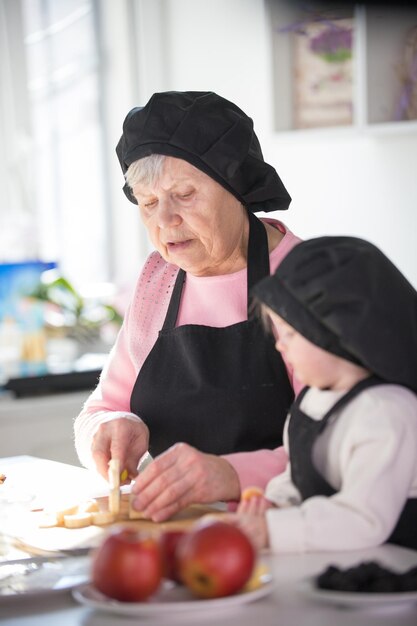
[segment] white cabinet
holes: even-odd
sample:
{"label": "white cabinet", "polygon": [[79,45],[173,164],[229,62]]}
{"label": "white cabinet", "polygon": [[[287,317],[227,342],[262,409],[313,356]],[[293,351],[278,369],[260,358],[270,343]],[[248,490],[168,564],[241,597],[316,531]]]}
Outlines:
{"label": "white cabinet", "polygon": [[0,395],[0,457],[23,455],[31,455],[80,466],[75,450],[73,439],[73,421],[80,411],[90,392],[84,391],[18,399]]}
{"label": "white cabinet", "polygon": [[[343,124],[325,122],[318,127],[319,132],[342,132],[363,131],[371,133],[388,132],[417,132],[417,6],[385,6],[350,4],[350,8],[338,13],[333,11],[328,23],[338,24],[338,18],[351,17],[353,22],[352,89],[351,103],[352,107],[351,121]],[[303,35],[294,33],[294,25],[310,25],[315,16],[319,18],[316,23],[324,23],[332,4],[326,3],[322,12],[315,3],[316,14],[298,8],[302,3],[269,0],[268,7],[271,30],[273,84],[274,88],[274,127],[277,132],[316,133],[318,128],[300,128],[296,113],[299,106],[299,57],[300,39]],[[398,120],[401,98],[409,101],[412,96],[414,100],[413,110],[405,119]],[[407,93],[406,79],[412,79],[407,83],[411,92]]]}

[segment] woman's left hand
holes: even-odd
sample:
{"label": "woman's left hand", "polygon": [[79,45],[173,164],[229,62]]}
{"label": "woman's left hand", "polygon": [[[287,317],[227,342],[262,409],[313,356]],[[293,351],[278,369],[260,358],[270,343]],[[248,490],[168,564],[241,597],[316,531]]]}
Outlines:
{"label": "woman's left hand", "polygon": [[232,466],[222,457],[204,453],[185,443],[177,443],[159,456],[138,475],[132,487],[132,492],[135,496],[133,502],[134,508],[143,512],[145,516],[156,522],[164,521],[180,510],[194,503],[211,503],[217,501],[239,500],[240,494],[240,485],[238,475]]}

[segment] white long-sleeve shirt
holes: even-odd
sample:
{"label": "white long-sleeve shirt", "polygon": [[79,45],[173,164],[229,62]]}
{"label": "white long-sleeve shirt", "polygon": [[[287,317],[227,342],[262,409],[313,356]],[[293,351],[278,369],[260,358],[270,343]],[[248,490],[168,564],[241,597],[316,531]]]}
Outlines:
{"label": "white long-sleeve shirt", "polygon": [[[267,520],[270,546],[273,552],[297,552],[352,549],[361,549],[381,544],[388,539],[395,526],[407,498],[417,497],[417,396],[405,387],[386,384],[366,389],[333,416],[313,446],[313,462],[319,472],[336,491],[332,497],[314,496],[302,502],[298,491],[291,480],[291,467],[289,462],[286,470],[268,483],[265,494],[278,508],[267,509]],[[300,409],[314,420],[320,420],[344,393],[310,388],[302,400]],[[288,452],[288,418],[285,426],[284,445]]]}

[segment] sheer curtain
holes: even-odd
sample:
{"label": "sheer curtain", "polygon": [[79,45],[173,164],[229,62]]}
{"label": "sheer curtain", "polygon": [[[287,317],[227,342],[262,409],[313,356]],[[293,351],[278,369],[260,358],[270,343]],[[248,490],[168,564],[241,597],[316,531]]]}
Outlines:
{"label": "sheer curtain", "polygon": [[27,78],[21,6],[19,2],[11,0],[0,0],[0,182],[0,261],[14,261],[39,256],[36,232],[37,228],[36,211],[33,202],[34,184],[34,148],[30,118],[30,109],[27,93]]}
{"label": "sheer curtain", "polygon": [[4,148],[0,152],[0,262],[27,260],[35,258],[57,261],[62,272],[71,280],[88,283],[109,280],[109,264],[107,186],[103,157],[105,141],[101,104],[102,89],[101,76],[101,58],[97,31],[99,2],[86,0],[0,0],[0,86],[1,92],[0,117],[0,140]]}

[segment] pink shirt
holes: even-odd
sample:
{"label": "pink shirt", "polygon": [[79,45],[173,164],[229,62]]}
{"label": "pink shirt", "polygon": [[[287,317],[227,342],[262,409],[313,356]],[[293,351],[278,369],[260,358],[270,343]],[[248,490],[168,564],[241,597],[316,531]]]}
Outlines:
{"label": "pink shirt", "polygon": [[[91,445],[94,434],[101,423],[124,416],[135,421],[141,419],[130,411],[130,399],[132,390],[139,372],[156,339],[164,321],[178,269],[164,261],[158,252],[152,252],[145,263],[116,341],[101,375],[99,384],[87,400],[74,425],[76,450],[82,464],[91,469],[95,467],[91,453]],[[192,323],[216,327],[228,326],[247,319],[247,271],[244,269],[238,272],[220,276],[198,277],[187,274],[176,326]],[[271,478],[284,470],[287,458],[285,450],[281,447],[275,450],[235,453],[225,457],[235,468],[239,476],[242,489],[250,485],[264,487]],[[286,255],[300,240],[280,222],[269,218],[262,220],[275,226],[285,233],[281,242],[270,254],[271,274]],[[297,392],[299,385],[293,380],[294,387]]]}

